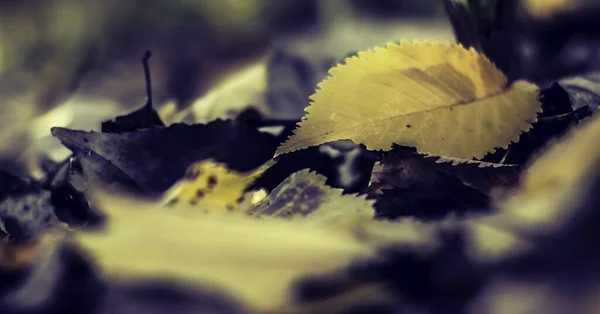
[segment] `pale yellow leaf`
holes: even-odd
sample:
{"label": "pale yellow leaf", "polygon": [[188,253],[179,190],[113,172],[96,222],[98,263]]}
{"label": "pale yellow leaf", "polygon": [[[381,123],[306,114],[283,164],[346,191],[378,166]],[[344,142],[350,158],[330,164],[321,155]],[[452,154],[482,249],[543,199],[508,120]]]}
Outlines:
{"label": "pale yellow leaf", "polygon": [[349,139],[356,143],[364,144],[369,150],[390,150],[393,143],[416,147],[418,151],[434,155],[462,158],[480,158],[497,147],[507,147],[508,143],[517,141],[521,132],[529,130],[541,108],[538,98],[538,86],[524,81],[518,81],[508,87],[506,77],[484,56],[454,43],[404,42],[393,44],[358,53],[357,57],[348,58],[345,65],[339,65],[330,70],[331,77],[319,84],[316,93],[311,96],[312,103],[306,110],[306,114],[291,137],[277,149],[277,155],[341,139]]}
{"label": "pale yellow leaf", "polygon": [[272,310],[288,302],[293,281],[306,275],[316,275],[342,269],[357,258],[367,258],[373,253],[372,249],[355,238],[351,233],[336,229],[329,229],[283,220],[262,221],[242,213],[219,213],[203,214],[192,211],[166,211],[160,204],[105,195],[97,198],[96,204],[108,215],[107,228],[101,232],[76,233],[73,240],[86,250],[107,276],[122,279],[131,278],[166,277],[227,291],[234,297],[260,310]]}
{"label": "pale yellow leaf", "polygon": [[253,204],[255,196],[253,191],[244,195],[244,190],[259,176],[267,169],[275,163],[271,160],[258,168],[249,172],[241,173],[228,169],[225,164],[215,162],[214,160],[209,159],[197,163],[189,167],[183,179],[172,186],[164,195],[162,203],[172,206],[179,204],[183,204],[195,206],[199,206],[205,209],[215,210],[230,211],[235,209],[242,210],[249,207]]}

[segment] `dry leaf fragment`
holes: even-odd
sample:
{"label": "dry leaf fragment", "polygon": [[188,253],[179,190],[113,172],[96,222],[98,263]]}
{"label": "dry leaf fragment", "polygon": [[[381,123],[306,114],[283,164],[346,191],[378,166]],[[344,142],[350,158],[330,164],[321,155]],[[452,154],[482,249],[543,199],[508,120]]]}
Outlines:
{"label": "dry leaf fragment", "polygon": [[348,139],[364,145],[371,150],[390,150],[393,143],[416,147],[418,151],[434,155],[464,158],[480,158],[497,147],[507,147],[508,143],[517,141],[521,132],[529,130],[541,108],[538,98],[538,86],[524,81],[518,81],[507,87],[507,78],[484,56],[472,49],[468,50],[457,44],[403,41],[399,44],[390,44],[385,48],[377,47],[372,50],[360,52],[357,57],[348,58],[345,65],[338,65],[330,70],[331,77],[320,83],[317,92],[311,96],[312,103],[306,110],[306,114],[291,137],[277,149],[277,155],[341,139]]}
{"label": "dry leaf fragment", "polygon": [[567,93],[571,102],[572,108],[577,109],[587,106],[593,110],[597,109],[600,104],[600,72],[596,71],[582,75],[561,79],[558,83]]}
{"label": "dry leaf fragment", "polygon": [[370,190],[381,195],[381,190],[400,186],[404,188],[409,181],[433,182],[442,173],[459,179],[462,183],[475,189],[487,195],[491,195],[494,188],[501,187],[511,187],[517,184],[521,168],[516,165],[499,164],[465,159],[424,155],[407,152],[395,152],[390,154],[383,160],[375,164],[372,174]]}
{"label": "dry leaf fragment", "polygon": [[369,196],[377,200],[375,206],[378,217],[392,219],[409,216],[427,220],[440,219],[451,213],[457,214],[478,213],[491,211],[491,201],[505,190],[517,185],[520,168],[512,165],[503,165],[453,158],[430,156],[409,152],[394,152],[388,154],[384,159],[374,165],[370,185],[368,189]]}
{"label": "dry leaf fragment", "polygon": [[354,195],[342,195],[343,190],[330,187],[325,184],[327,178],[315,172],[304,169],[289,176],[263,200],[249,212],[253,215],[263,217],[301,218],[321,223],[333,223],[355,219],[370,219],[374,217],[373,201],[366,200],[364,196]]}
{"label": "dry leaf fragment", "polygon": [[0,232],[7,234],[11,241],[26,241],[34,239],[48,230],[61,226],[61,223],[55,213],[55,209],[51,201],[51,193],[47,190],[36,188],[30,188],[29,191],[8,196],[0,201]]}
{"label": "dry leaf fragment", "polygon": [[228,169],[225,164],[210,159],[196,163],[189,167],[185,174],[183,179],[178,182],[166,192],[165,192],[162,203],[169,205],[175,205],[179,203],[183,203],[193,206],[199,205],[207,209],[213,209],[226,211],[230,211],[235,209],[242,210],[252,205],[253,192],[244,193],[245,189],[266,170],[274,164],[274,161],[270,161],[258,168],[249,172],[241,173]]}

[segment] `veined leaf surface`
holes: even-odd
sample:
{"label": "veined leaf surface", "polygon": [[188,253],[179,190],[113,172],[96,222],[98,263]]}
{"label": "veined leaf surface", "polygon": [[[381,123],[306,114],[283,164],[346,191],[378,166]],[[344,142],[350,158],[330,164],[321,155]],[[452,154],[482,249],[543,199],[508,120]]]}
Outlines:
{"label": "veined leaf surface", "polygon": [[312,103],[306,110],[306,114],[291,137],[277,149],[277,155],[341,139],[348,139],[364,145],[371,150],[390,150],[393,143],[416,147],[419,152],[435,155],[462,158],[480,158],[497,147],[507,147],[508,143],[517,141],[521,132],[529,130],[541,108],[538,98],[538,86],[524,81],[518,81],[508,86],[506,77],[484,56],[472,49],[468,50],[457,44],[421,42],[414,43],[403,42],[361,52],[355,57],[348,58],[345,65],[338,65],[330,70],[331,77],[319,84],[316,93],[311,96]]}
{"label": "veined leaf surface", "polygon": [[264,199],[251,210],[250,214],[266,219],[272,217],[291,219],[306,220],[323,224],[332,224],[360,220],[368,220],[374,217],[374,201],[366,199],[364,195],[342,195],[343,190],[330,187],[325,184],[327,177],[305,169],[292,174],[287,178]]}

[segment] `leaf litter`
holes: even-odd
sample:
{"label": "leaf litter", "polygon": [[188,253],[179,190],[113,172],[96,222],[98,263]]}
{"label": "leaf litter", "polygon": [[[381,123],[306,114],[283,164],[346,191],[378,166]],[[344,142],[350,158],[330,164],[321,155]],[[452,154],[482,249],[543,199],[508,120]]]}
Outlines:
{"label": "leaf litter", "polygon": [[[144,59],[148,100],[141,109],[103,124],[101,133],[55,128],[51,131],[74,155],[56,166],[44,183],[4,174],[0,192],[0,222],[4,233],[0,248],[0,308],[7,313],[168,313],[394,313],[518,313],[535,312],[560,313],[566,306],[587,314],[593,308],[598,278],[581,279],[581,274],[597,272],[594,235],[598,148],[591,144],[597,136],[598,119],[574,110],[578,97],[542,97],[539,103],[537,86],[520,82],[512,95],[504,77],[484,56],[452,44],[410,44],[418,63],[381,58],[382,48],[356,54],[330,72],[339,87],[381,79],[408,84],[416,80],[434,89],[447,107],[456,111],[430,121],[431,133],[414,133],[409,141],[397,136],[396,130],[415,125],[409,112],[406,122],[366,130],[361,123],[350,123],[351,134],[326,125],[355,110],[350,105],[322,100],[340,93],[323,82],[297,131],[281,146],[296,121],[267,119],[254,109],[245,110],[235,118],[191,125],[180,123],[165,126],[152,106],[147,53]],[[456,99],[470,103],[494,99],[517,105],[497,116],[507,127],[485,133],[489,141],[473,141],[474,131],[463,129],[448,143],[439,140],[455,119],[468,123],[475,113],[463,111]],[[449,89],[443,73],[420,67],[439,60],[453,64],[449,67],[466,74],[475,87],[462,94],[464,85]],[[354,116],[359,122],[373,114],[396,115],[388,103],[407,110],[416,107],[394,93],[383,94],[383,99],[364,101],[366,107],[380,106],[383,111]],[[344,70],[373,59],[379,64],[367,72],[394,66],[408,73],[408,81],[375,75],[362,80],[363,72]],[[541,146],[552,145],[547,149],[526,151],[510,142],[524,134],[534,134],[543,122],[550,126]],[[360,184],[341,185],[339,155],[343,161],[351,150],[357,157],[357,171],[350,171]],[[326,141],[353,139],[355,147],[322,157]],[[542,95],[552,92],[579,92],[564,85],[539,91]],[[527,306],[518,308],[523,298],[513,292],[520,291],[530,299]],[[566,293],[572,288],[590,293],[575,297]],[[306,94],[309,82],[302,81],[297,93]],[[475,124],[493,117],[480,117],[492,111],[480,111]],[[284,131],[272,133],[261,130],[274,125]],[[93,215],[101,216],[101,225],[90,223]],[[562,112],[551,109],[558,104],[570,106]],[[387,49],[410,49],[405,45],[390,45]],[[322,129],[330,127],[332,136],[323,137]],[[500,102],[488,101],[500,113]],[[500,146],[508,149],[484,156]],[[302,138],[320,138],[305,144]],[[475,71],[464,64],[477,64]]]}

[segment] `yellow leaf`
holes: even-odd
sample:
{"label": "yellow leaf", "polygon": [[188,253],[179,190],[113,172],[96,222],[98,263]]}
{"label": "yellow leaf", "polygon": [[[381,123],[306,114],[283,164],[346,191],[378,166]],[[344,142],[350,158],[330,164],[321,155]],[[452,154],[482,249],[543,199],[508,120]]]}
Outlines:
{"label": "yellow leaf", "polygon": [[108,277],[124,279],[164,277],[227,291],[241,301],[262,310],[276,308],[289,301],[291,284],[297,279],[306,275],[317,275],[344,268],[356,258],[366,258],[373,254],[372,249],[355,238],[351,233],[283,220],[262,221],[242,213],[212,213],[208,215],[192,211],[165,211],[161,205],[149,202],[106,195],[96,198],[96,205],[108,215],[107,228],[102,232],[82,232],[74,234],[74,241],[87,251]]}
{"label": "yellow leaf", "polygon": [[259,176],[267,169],[273,165],[275,161],[270,161],[255,170],[244,173],[240,173],[230,170],[224,164],[216,162],[212,160],[204,160],[189,167],[183,179],[178,182],[166,192],[165,192],[162,203],[168,205],[185,204],[194,206],[198,205],[206,209],[226,210],[243,209],[240,207],[248,207],[252,205],[254,193],[244,194],[244,190]]}
{"label": "yellow leaf", "polygon": [[390,150],[393,143],[416,147],[418,151],[428,154],[461,158],[480,158],[497,147],[506,147],[511,141],[516,142],[521,132],[529,130],[541,108],[538,98],[538,86],[524,81],[518,81],[508,87],[506,78],[485,56],[456,44],[421,42],[403,42],[361,52],[355,57],[348,58],[345,65],[339,65],[330,70],[331,77],[319,84],[316,93],[311,96],[312,103],[306,110],[306,114],[291,137],[277,149],[277,155],[341,139],[348,139],[364,145],[371,150]]}

